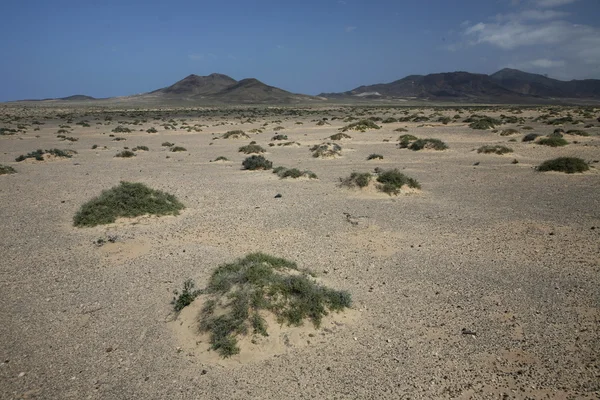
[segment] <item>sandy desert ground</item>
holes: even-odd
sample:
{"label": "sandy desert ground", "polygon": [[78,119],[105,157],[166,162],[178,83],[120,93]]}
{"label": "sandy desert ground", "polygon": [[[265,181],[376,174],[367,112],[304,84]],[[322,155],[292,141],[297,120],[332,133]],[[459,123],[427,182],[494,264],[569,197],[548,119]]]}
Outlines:
{"label": "sandy desert ground", "polygon": [[[0,105],[1,126],[25,131],[0,137],[0,164],[13,166],[18,173],[0,176],[0,398],[81,399],[503,399],[595,399],[600,397],[600,130],[600,109],[561,108],[463,107],[407,109],[398,107],[249,108],[139,110]],[[189,277],[202,287],[215,267],[256,250],[286,258],[314,271],[323,283],[352,293],[352,310],[329,317],[321,329],[279,327],[272,320],[270,340],[258,346],[244,341],[241,355],[221,360],[194,331],[195,304],[176,316],[170,303],[174,293]],[[74,228],[73,217],[82,204],[122,180],[141,183],[176,195],[187,207],[179,216],[143,217],[91,228]],[[397,168],[420,182],[423,190],[396,196],[339,187],[339,179],[353,172],[369,172],[377,168]],[[342,157],[330,159],[312,158],[309,149],[348,124],[343,118],[398,117],[420,112],[430,121],[380,123],[381,129],[348,133],[352,138],[340,141]],[[268,150],[265,155],[274,165],[313,170],[319,179],[281,179],[269,171],[244,171],[239,147],[253,140]],[[497,129],[517,128],[521,133],[505,137],[491,130],[473,130],[463,120],[472,114],[523,116],[524,124],[505,124]],[[591,171],[580,174],[535,171],[542,161],[560,156],[578,156],[591,163]],[[399,149],[396,129],[403,127],[416,136],[438,138],[450,145],[445,151]],[[556,128],[583,129],[591,136],[564,135],[571,144],[555,148],[520,141],[526,133],[550,134]],[[15,162],[18,155],[49,148],[77,150],[73,158]],[[570,113],[582,123],[553,126],[534,119],[554,110],[556,118]],[[474,149],[490,144],[507,145],[515,151],[506,155],[480,154]],[[142,145],[150,148],[129,159],[115,157],[117,151]],[[277,132],[300,145],[268,147]],[[250,139],[224,139],[219,136],[232,129],[245,130]],[[461,115],[446,125],[434,121],[439,114],[451,117]],[[185,147],[187,152],[170,152],[164,141]],[[111,133],[118,124],[133,129],[132,133]],[[65,129],[74,142],[57,138],[58,129]],[[383,154],[384,159],[366,161],[371,153]],[[115,237],[116,241],[99,246],[97,240]],[[230,162],[210,162],[221,155]],[[330,125],[316,125],[324,117]],[[85,120],[90,127],[75,124]]]}

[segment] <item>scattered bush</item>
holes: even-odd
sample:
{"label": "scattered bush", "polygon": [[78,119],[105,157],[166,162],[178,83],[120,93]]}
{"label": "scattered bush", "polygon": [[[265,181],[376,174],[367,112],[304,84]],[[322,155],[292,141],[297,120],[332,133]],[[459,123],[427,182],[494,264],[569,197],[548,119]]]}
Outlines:
{"label": "scattered bush", "polygon": [[511,128],[503,130],[500,132],[500,136],[508,136],[517,134],[521,133],[518,130]]}
{"label": "scattered bush", "polygon": [[558,147],[567,145],[568,143],[564,138],[560,137],[545,137],[547,138],[542,138],[536,142],[539,143],[537,144],[553,147]]}
{"label": "scattered bush", "polygon": [[132,130],[126,127],[120,125],[118,126],[111,131],[114,133],[128,133],[132,132]]}
{"label": "scattered bush", "polygon": [[281,178],[294,178],[294,179],[302,177],[306,177],[312,179],[318,179],[317,175],[313,172],[308,170],[302,171],[298,169],[294,168],[288,169],[284,167],[278,167],[273,170],[273,173],[277,174]]}
{"label": "scattered bush", "polygon": [[243,169],[248,170],[268,170],[272,168],[272,162],[266,159],[261,155],[252,155],[244,160],[242,163]]}
{"label": "scattered bush", "polygon": [[166,142],[164,142],[160,145],[166,147],[170,147],[174,146],[174,143]]}
{"label": "scattered bush", "polygon": [[526,135],[525,135],[522,140],[524,142],[529,142],[533,141],[541,135],[534,133],[530,133]]}
{"label": "scattered bush", "polygon": [[183,147],[179,146],[173,146],[175,147],[171,147],[170,150],[172,152],[183,152],[187,151],[187,149]]}
{"label": "scattered bush", "polygon": [[374,154],[370,154],[367,158],[367,160],[381,159],[385,158],[382,155],[373,153]]}
{"label": "scattered bush", "polygon": [[129,158],[137,156],[136,155],[133,151],[127,150],[123,150],[115,155],[115,157],[125,158]]}
{"label": "scattered bush", "polygon": [[272,141],[283,140],[288,140],[288,136],[283,134],[277,134],[271,138]]}
{"label": "scattered bush", "polygon": [[158,131],[153,127],[150,128],[145,131],[148,133],[157,133]]}
{"label": "scattered bush", "polygon": [[569,174],[574,173],[579,173],[584,172],[589,170],[589,165],[583,160],[579,158],[573,157],[561,157],[549,160],[548,160],[539,165],[536,169],[539,171],[557,171],[567,173]]}
{"label": "scattered bush", "polygon": [[194,289],[195,285],[191,279],[189,279],[184,282],[183,288],[180,294],[177,290],[173,292],[175,296],[171,303],[173,306],[175,312],[178,312],[193,302],[203,291],[199,289]]}
{"label": "scattered bush", "polygon": [[404,128],[398,128],[393,131],[397,132],[408,132],[408,129]]}
{"label": "scattered bush", "polygon": [[10,128],[6,128],[2,127],[4,128],[0,128],[0,135],[14,135],[18,133],[18,130]]}
{"label": "scattered bush", "polygon": [[175,196],[161,191],[152,189],[141,183],[133,183],[122,181],[120,185],[104,191],[97,197],[94,198],[83,205],[74,217],[74,225],[80,227],[89,227],[116,222],[117,218],[121,217],[130,218],[148,214],[160,216],[167,215],[178,215],[180,210],[185,208],[183,204],[177,200]]}
{"label": "scattered bush", "polygon": [[92,145],[91,149],[93,149],[93,150],[98,148],[98,146],[99,145],[96,144]]}
{"label": "scattered bush", "polygon": [[585,131],[581,130],[569,130],[565,133],[572,135],[583,136],[589,136],[589,133]]}
{"label": "scattered bush", "polygon": [[485,115],[481,116],[477,115],[474,115],[463,121],[467,123],[470,123],[469,127],[473,129],[483,130],[495,128],[497,125],[501,125],[502,121]]}
{"label": "scattered bush", "polygon": [[344,178],[340,178],[340,183],[342,186],[363,188],[369,185],[370,180],[371,182],[372,175],[369,173],[360,173],[354,172],[348,177]]}
{"label": "scattered bush", "polygon": [[426,149],[439,150],[437,151],[448,149],[448,146],[442,141],[438,139],[427,138],[425,139],[418,139],[410,144],[408,148],[414,151],[423,150],[421,149]]}
{"label": "scattered bush", "polygon": [[13,167],[5,165],[1,165],[0,163],[0,175],[12,174],[16,173],[16,171]]}
{"label": "scattered bush", "polygon": [[246,154],[257,153],[264,153],[265,151],[266,150],[259,145],[255,144],[250,144],[245,146],[240,147],[238,151]]}
{"label": "scattered bush", "polygon": [[313,157],[318,158],[326,158],[340,156],[342,148],[338,144],[334,143],[321,143],[323,144],[315,145],[309,149],[312,153]]}
{"label": "scattered bush", "polygon": [[44,155],[46,154],[57,157],[66,158],[71,158],[73,154],[76,154],[76,152],[71,150],[63,150],[57,149],[43,150],[39,149],[29,153],[25,155],[21,155],[15,159],[18,163],[26,159],[33,158],[38,161],[44,161]]}
{"label": "scattered bush", "polygon": [[211,162],[216,161],[214,162],[219,161],[229,161],[227,157],[221,156],[217,157],[214,161],[213,159]]}
{"label": "scattered bush", "polygon": [[525,130],[533,130],[534,128],[530,126],[524,126],[520,129]]}
{"label": "scattered bush", "polygon": [[347,134],[341,132],[330,136],[329,138],[332,140],[334,140],[351,139],[351,136]]}
{"label": "scattered bush", "polygon": [[345,126],[341,128],[340,128],[342,132],[345,132],[351,130],[363,132],[365,132],[370,129],[380,129],[380,127],[371,120],[365,119]]}
{"label": "scattered bush", "polygon": [[146,146],[138,146],[131,149],[134,151],[149,151],[149,148]]}
{"label": "scattered bush", "polygon": [[421,187],[418,181],[403,174],[397,169],[390,169],[392,170],[383,171],[378,174],[377,181],[382,185],[378,185],[378,189],[390,195],[394,194],[398,194],[402,186],[406,185],[411,188],[420,189]]}
{"label": "scattered bush", "polygon": [[514,151],[512,149],[505,146],[499,145],[486,145],[488,146],[483,146],[478,149],[477,152],[480,153],[488,154],[493,153],[500,155],[512,152]]}
{"label": "scattered bush", "polygon": [[398,141],[399,141],[399,145],[397,145],[401,148],[407,148],[410,144],[418,139],[416,136],[408,134],[404,134],[404,135],[399,136]]}
{"label": "scattered bush", "polygon": [[282,126],[277,126],[272,129],[275,131],[283,130],[286,128]]}
{"label": "scattered bush", "polygon": [[380,122],[385,123],[387,124],[390,123],[395,123],[399,121],[397,119],[392,117],[389,117],[385,119]]}
{"label": "scattered bush", "polygon": [[249,137],[244,131],[240,130],[233,130],[227,132],[222,135],[222,138],[227,139],[232,139],[249,138]]}

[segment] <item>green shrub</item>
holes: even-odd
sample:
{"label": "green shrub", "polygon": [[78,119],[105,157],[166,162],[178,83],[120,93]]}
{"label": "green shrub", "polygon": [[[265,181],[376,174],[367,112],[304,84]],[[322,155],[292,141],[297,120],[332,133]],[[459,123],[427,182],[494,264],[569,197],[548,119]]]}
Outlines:
{"label": "green shrub", "polygon": [[259,145],[255,144],[250,144],[245,146],[240,147],[238,151],[246,154],[259,153],[264,153],[265,151],[266,150]]}
{"label": "green shrub", "polygon": [[565,133],[572,135],[583,136],[589,136],[589,133],[585,131],[581,130],[569,130]]}
{"label": "green shrub", "polygon": [[[208,296],[200,313],[200,332],[209,332],[211,349],[217,351],[223,358],[239,353],[237,336],[249,334],[268,336],[268,326],[261,313],[269,312],[274,314],[280,324],[299,326],[308,318],[317,329],[320,325],[323,317],[330,312],[339,312],[351,306],[351,295],[347,292],[334,290],[318,284],[312,279],[308,271],[301,271],[294,262],[261,253],[253,253],[231,263],[221,265],[213,271],[206,288],[200,291]],[[194,294],[192,286],[188,285],[188,293]],[[181,304],[190,300],[186,299]]]}
{"label": "green shrub", "polygon": [[553,147],[558,147],[567,145],[568,143],[564,138],[560,137],[545,137],[547,138],[542,138],[536,142],[539,143],[537,144]]}
{"label": "green shrub", "polygon": [[518,130],[511,128],[503,130],[500,132],[500,136],[508,136],[521,133]]}
{"label": "green shrub", "polygon": [[478,149],[477,152],[486,154],[493,153],[500,155],[512,152],[514,151],[512,149],[505,146],[499,145],[486,145],[488,146],[483,146]]}
{"label": "green shrub", "polygon": [[248,170],[268,170],[272,168],[272,162],[266,159],[261,155],[253,155],[246,158],[242,163],[243,169]]}
{"label": "green shrub", "polygon": [[283,134],[277,134],[271,138],[272,141],[283,140],[288,140],[288,136]]}
{"label": "green shrub", "polygon": [[283,130],[286,128],[282,126],[277,126],[272,129],[275,131]]}
{"label": "green shrub", "polygon": [[219,161],[229,161],[227,157],[221,156],[217,157],[214,161],[213,159],[211,162],[216,161],[214,162]]}
{"label": "green shrub", "polygon": [[33,158],[38,161],[44,161],[44,154],[46,154],[57,157],[64,158],[71,158],[73,154],[76,154],[76,152],[72,150],[61,150],[54,148],[56,149],[44,150],[39,149],[29,153],[25,155],[21,155],[15,159],[18,163],[26,159]]}
{"label": "green shrub", "polygon": [[467,123],[470,123],[469,127],[473,129],[483,130],[495,128],[497,125],[501,125],[502,121],[485,115],[481,116],[477,115],[474,115],[463,121]]}
{"label": "green shrub", "polygon": [[137,146],[132,149],[134,151],[149,151],[149,148],[146,146]]}
{"label": "green shrub", "polygon": [[530,133],[526,135],[525,135],[522,140],[524,142],[529,142],[533,141],[541,135],[534,133]]}
{"label": "green shrub", "polygon": [[351,136],[347,134],[341,132],[330,136],[329,138],[332,140],[334,140],[351,139]]}
{"label": "green shrub", "polygon": [[128,133],[132,132],[132,130],[126,127],[120,125],[118,126],[111,131],[114,133]]}
{"label": "green shrub", "polygon": [[367,160],[381,159],[385,158],[382,155],[373,153],[374,154],[370,154],[367,158]]}
{"label": "green shrub", "polygon": [[174,146],[174,143],[166,142],[164,142],[160,145],[166,147],[170,147]]}
{"label": "green shrub", "polygon": [[153,127],[149,128],[145,131],[148,133],[157,133],[158,131]]}
{"label": "green shrub", "polygon": [[171,147],[170,150],[172,152],[183,152],[187,151],[187,149],[183,147],[179,146],[173,146],[175,147]]}
{"label": "green shrub", "polygon": [[421,187],[418,181],[403,174],[397,169],[392,169],[384,171],[378,173],[377,181],[382,185],[378,185],[378,189],[390,195],[394,194],[398,194],[402,186],[406,185],[411,188],[421,189]]}
{"label": "green shrub", "polygon": [[312,179],[318,179],[317,175],[313,172],[308,170],[302,171],[296,168],[289,169],[284,167],[278,167],[273,170],[273,173],[277,174],[281,178],[294,178],[294,179],[302,177],[306,177]]}
{"label": "green shrub", "polygon": [[363,132],[365,132],[370,129],[380,129],[380,127],[371,120],[365,119],[354,123],[347,125],[342,128],[340,128],[342,132],[345,132],[351,130]]}
{"label": "green shrub", "polygon": [[380,122],[385,123],[387,124],[390,123],[395,123],[399,121],[397,119],[392,117],[389,117],[385,119]]}
{"label": "green shrub", "polygon": [[178,312],[193,302],[203,291],[198,289],[194,289],[195,285],[191,279],[187,279],[184,283],[181,293],[177,291],[173,291],[175,296],[171,303],[173,306],[175,312]]}
{"label": "green shrub", "polygon": [[426,149],[439,150],[437,151],[448,149],[448,146],[442,141],[438,139],[427,138],[425,139],[418,139],[410,144],[408,148],[414,151],[423,150],[421,149]]}
{"label": "green shrub", "polygon": [[136,155],[133,151],[127,150],[123,150],[115,155],[115,157],[125,158],[129,158],[137,156]]}
{"label": "green shrub", "polygon": [[408,148],[410,144],[418,139],[416,136],[409,134],[405,134],[400,136],[399,136],[398,140],[399,144],[398,143],[399,148]]}
{"label": "green shrub", "polygon": [[314,158],[326,158],[340,156],[342,148],[338,144],[334,143],[323,143],[321,144],[312,146],[310,149]]}
{"label": "green shrub", "polygon": [[160,216],[167,215],[178,215],[180,210],[185,208],[183,204],[177,200],[175,196],[161,191],[152,189],[141,183],[133,183],[122,181],[120,185],[104,191],[97,197],[84,204],[76,214],[74,218],[74,225],[80,227],[94,226],[104,224],[114,223],[118,217],[130,218],[148,214]]}
{"label": "green shrub", "polygon": [[232,139],[249,138],[249,137],[244,131],[240,130],[233,130],[227,132],[222,135],[222,138],[227,139]]}
{"label": "green shrub", "polygon": [[369,173],[364,173],[352,172],[348,177],[344,178],[340,178],[340,185],[348,187],[356,187],[363,188],[368,186],[373,176]]}
{"label": "green shrub", "polygon": [[548,160],[539,165],[536,169],[539,171],[557,171],[567,173],[569,174],[574,173],[579,173],[584,172],[589,170],[589,165],[583,160],[579,158],[573,157],[561,157],[549,160]]}
{"label": "green shrub", "polygon": [[0,163],[0,175],[12,174],[16,173],[16,171],[13,167],[5,165],[1,165]]}

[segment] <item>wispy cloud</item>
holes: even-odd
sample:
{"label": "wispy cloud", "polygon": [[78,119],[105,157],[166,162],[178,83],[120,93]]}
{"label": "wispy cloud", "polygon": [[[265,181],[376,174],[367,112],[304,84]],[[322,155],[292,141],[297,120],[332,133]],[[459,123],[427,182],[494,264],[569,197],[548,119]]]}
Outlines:
{"label": "wispy cloud", "polygon": [[355,26],[348,26],[345,28],[345,32],[349,33],[354,31],[358,28]]}
{"label": "wispy cloud", "polygon": [[533,3],[539,7],[550,8],[557,7],[573,3],[577,1],[578,0],[534,0]]}

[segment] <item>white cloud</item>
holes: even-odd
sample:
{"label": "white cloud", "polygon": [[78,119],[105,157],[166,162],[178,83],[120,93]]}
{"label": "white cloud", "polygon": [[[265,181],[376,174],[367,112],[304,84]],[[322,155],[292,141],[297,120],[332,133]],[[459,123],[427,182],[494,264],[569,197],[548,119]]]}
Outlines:
{"label": "white cloud", "polygon": [[355,26],[347,26],[345,29],[345,30],[347,33],[355,31],[358,28]]}
{"label": "white cloud", "polygon": [[553,20],[565,17],[569,15],[569,13],[560,11],[550,10],[544,10],[528,9],[522,11],[518,13],[500,14],[495,16],[495,20],[499,22],[510,21],[524,21],[535,20],[539,21],[548,20]]}
{"label": "white cloud", "polygon": [[573,3],[577,1],[578,0],[534,0],[534,4],[538,6],[539,7],[550,8],[557,7]]}
{"label": "white cloud", "polygon": [[509,67],[513,68],[529,70],[531,69],[538,70],[549,70],[561,68],[565,67],[568,64],[563,60],[556,60],[544,58],[539,58],[541,59],[536,59],[517,63],[508,65]]}

